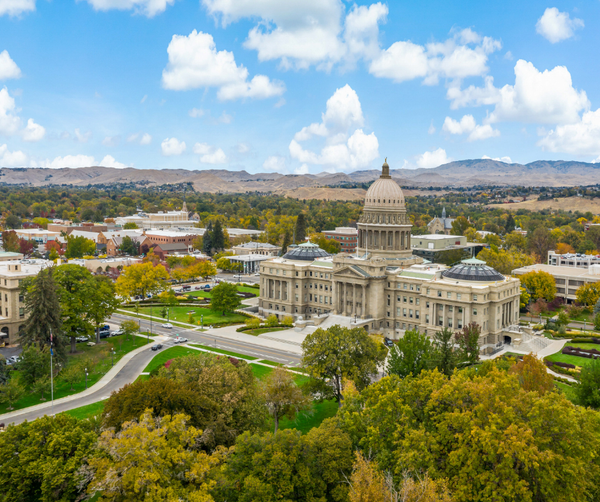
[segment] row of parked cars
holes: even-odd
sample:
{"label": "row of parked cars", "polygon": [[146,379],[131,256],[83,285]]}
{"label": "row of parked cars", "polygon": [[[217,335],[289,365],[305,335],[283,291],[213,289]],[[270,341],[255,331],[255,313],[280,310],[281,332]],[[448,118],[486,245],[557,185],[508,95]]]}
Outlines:
{"label": "row of parked cars", "polygon": [[[124,334],[123,328],[119,328],[111,331],[109,325],[105,325],[100,328],[99,333],[100,338],[106,338],[114,336],[118,336]],[[90,341],[89,337],[85,336],[80,336],[75,339],[79,343],[88,342]]]}

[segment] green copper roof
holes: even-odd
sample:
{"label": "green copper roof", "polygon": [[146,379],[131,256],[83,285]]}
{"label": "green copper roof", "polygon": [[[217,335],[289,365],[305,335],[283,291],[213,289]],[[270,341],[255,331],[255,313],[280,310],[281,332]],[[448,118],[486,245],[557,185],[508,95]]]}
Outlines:
{"label": "green copper roof", "polygon": [[486,265],[486,262],[475,258],[471,258],[463,260],[460,262],[466,264],[471,265]]}

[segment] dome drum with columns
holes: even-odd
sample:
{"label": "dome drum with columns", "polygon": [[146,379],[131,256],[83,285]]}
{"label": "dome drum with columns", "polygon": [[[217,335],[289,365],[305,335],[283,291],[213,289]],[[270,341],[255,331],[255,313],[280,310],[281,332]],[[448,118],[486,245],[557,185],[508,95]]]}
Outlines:
{"label": "dome drum with columns", "polygon": [[358,222],[358,246],[359,254],[375,254],[389,259],[407,258],[412,255],[410,238],[412,226],[409,221],[406,210],[404,194],[399,186],[392,178],[389,173],[389,166],[386,160],[382,167],[382,174],[371,186],[366,194],[363,214]]}

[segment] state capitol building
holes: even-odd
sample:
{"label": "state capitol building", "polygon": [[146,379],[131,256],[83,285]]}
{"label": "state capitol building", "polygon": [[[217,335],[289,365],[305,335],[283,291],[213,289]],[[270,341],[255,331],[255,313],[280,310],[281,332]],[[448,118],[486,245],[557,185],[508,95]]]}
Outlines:
{"label": "state capitol building", "polygon": [[492,352],[515,333],[505,329],[519,322],[520,281],[504,276],[480,260],[468,259],[452,267],[427,262],[412,254],[410,224],[402,190],[389,174],[387,161],[382,168],[382,174],[367,191],[363,213],[358,222],[358,249],[354,254],[342,253],[332,256],[314,244],[308,242],[289,248],[284,256],[261,262],[259,311],[262,315],[293,316],[297,326],[313,325],[327,327],[334,324],[363,327],[372,333],[381,333],[393,339],[401,338],[406,330],[416,330],[429,335],[445,327],[457,330],[474,321],[481,327],[480,347],[483,353]]}

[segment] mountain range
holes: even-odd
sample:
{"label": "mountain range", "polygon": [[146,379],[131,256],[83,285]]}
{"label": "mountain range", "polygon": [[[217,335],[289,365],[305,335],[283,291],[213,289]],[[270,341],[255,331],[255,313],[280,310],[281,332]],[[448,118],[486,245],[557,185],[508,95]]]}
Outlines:
{"label": "mountain range", "polygon": [[[156,186],[191,182],[196,191],[216,193],[273,192],[286,193],[301,188],[332,187],[371,182],[380,176],[380,170],[376,169],[356,171],[349,173],[326,173],[297,175],[273,173],[263,173],[251,174],[245,171],[230,171],[223,169],[195,170],[175,169],[152,169],[92,167],[51,169],[43,168],[0,168],[0,184],[32,186],[67,185],[77,186],[130,184]],[[525,165],[507,163],[490,159],[476,159],[451,162],[435,168],[403,169],[391,169],[392,176],[401,186],[418,188],[433,187],[511,186],[571,186],[590,185],[600,183],[600,164],[569,161],[536,161]]]}

